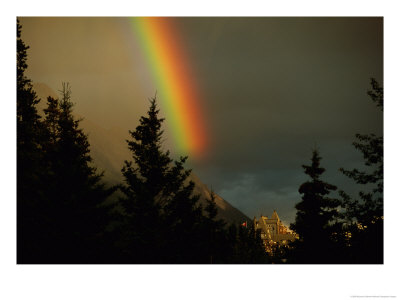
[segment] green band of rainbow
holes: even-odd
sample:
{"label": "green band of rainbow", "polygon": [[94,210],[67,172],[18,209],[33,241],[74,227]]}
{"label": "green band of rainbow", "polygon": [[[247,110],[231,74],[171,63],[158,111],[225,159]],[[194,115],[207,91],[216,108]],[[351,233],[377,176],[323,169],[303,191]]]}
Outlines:
{"label": "green band of rainbow", "polygon": [[206,137],[204,123],[198,95],[196,88],[196,83],[189,67],[189,62],[185,54],[184,48],[180,41],[177,30],[174,28],[173,19],[169,18],[144,17],[142,18],[131,18],[131,25],[135,33],[138,37],[141,45],[152,71],[157,88],[158,98],[163,104],[166,116],[166,121],[172,130],[177,150],[180,154],[187,155],[201,156],[204,152],[206,144]]}

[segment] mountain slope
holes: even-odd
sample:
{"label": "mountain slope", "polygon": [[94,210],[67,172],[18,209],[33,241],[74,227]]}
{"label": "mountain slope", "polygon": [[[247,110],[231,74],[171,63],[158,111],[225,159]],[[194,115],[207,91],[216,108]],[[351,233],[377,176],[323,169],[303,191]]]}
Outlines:
{"label": "mountain slope", "polygon": [[[215,200],[218,210],[218,217],[222,219],[228,223],[240,224],[246,221],[248,222],[252,220],[232,205],[217,194],[213,193],[215,194]],[[192,172],[189,178],[191,180],[195,183],[194,193],[200,195],[200,203],[202,203],[204,208],[206,203],[206,199],[211,199],[211,192],[205,184],[201,182],[199,178]]]}

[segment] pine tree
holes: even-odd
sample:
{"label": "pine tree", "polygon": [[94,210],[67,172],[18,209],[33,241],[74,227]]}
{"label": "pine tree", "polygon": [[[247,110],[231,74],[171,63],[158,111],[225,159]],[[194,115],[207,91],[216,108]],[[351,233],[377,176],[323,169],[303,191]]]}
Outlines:
{"label": "pine tree", "polygon": [[[372,134],[356,134],[357,142],[352,143],[356,149],[362,152],[365,160],[365,164],[371,171],[361,171],[357,169],[350,170],[340,169],[341,172],[359,184],[366,185],[374,185],[370,192],[361,191],[359,194],[360,200],[352,199],[342,191],[341,193],[344,199],[347,210],[347,215],[348,219],[355,219],[361,223],[368,224],[382,218],[383,214],[383,137]],[[383,111],[383,90],[373,77],[371,80],[372,89],[367,93],[377,105],[380,110]]]}
{"label": "pine tree", "polygon": [[196,261],[196,244],[199,232],[202,215],[201,207],[197,204],[199,197],[193,194],[194,182],[186,183],[191,170],[184,170],[184,163],[188,157],[182,157],[177,161],[171,160],[169,151],[162,150],[162,133],[161,127],[164,119],[158,117],[159,111],[154,97],[150,102],[150,106],[147,116],[141,117],[140,124],[135,131],[130,131],[132,139],[127,141],[132,154],[133,161],[126,161],[122,171],[126,183],[120,187],[124,195],[120,199],[120,203],[123,209],[123,219],[120,231],[121,235],[119,246],[122,250],[122,255],[124,262],[137,263],[151,263],[166,262],[171,263],[192,262]]}
{"label": "pine tree", "polygon": [[[342,173],[352,179],[357,183],[365,186],[364,191],[359,191],[359,199],[353,198],[343,191],[339,191],[342,198],[343,205],[346,210],[344,215],[347,221],[347,230],[351,232],[352,258],[354,263],[383,263],[383,136],[377,136],[374,134],[356,134],[357,142],[352,143],[356,149],[362,152],[364,158],[367,171],[361,171],[357,169],[350,170],[340,169]],[[368,95],[376,104],[379,109],[383,112],[383,89],[375,79],[371,78],[371,82],[372,90],[368,91]]]}
{"label": "pine tree", "polygon": [[86,135],[79,126],[80,120],[75,120],[72,114],[71,90],[68,84],[63,84],[62,96],[61,100],[48,98],[48,107],[44,110],[47,140],[43,145],[44,154],[48,167],[45,177],[48,185],[43,198],[47,202],[42,212],[47,221],[47,228],[42,232],[43,238],[42,247],[47,249],[48,253],[42,258],[44,262],[59,263],[97,263],[106,261],[107,246],[105,242],[106,228],[108,224],[108,215],[110,208],[104,203],[112,193],[114,188],[105,188],[105,184],[101,182],[102,174],[98,174],[96,168],[92,166],[92,159],[90,155],[90,146]]}
{"label": "pine tree", "polygon": [[297,211],[295,223],[291,224],[290,228],[299,234],[300,240],[294,244],[295,248],[295,258],[296,262],[305,263],[325,263],[329,262],[332,243],[330,237],[332,233],[330,226],[338,215],[338,207],[340,203],[337,199],[329,198],[330,192],[336,190],[336,186],[324,182],[319,178],[326,170],[320,166],[321,158],[317,150],[313,150],[312,161],[311,166],[303,165],[306,174],[310,176],[311,180],[302,184],[299,189],[299,193],[303,195],[301,202],[297,203],[295,207]]}
{"label": "pine tree", "polygon": [[27,50],[30,48],[22,41],[21,34],[22,27],[17,18],[17,259],[18,263],[23,263],[28,261],[41,251],[37,246],[36,234],[42,230],[42,220],[38,219],[41,208],[42,189],[45,185],[42,179],[43,175],[43,160],[41,146],[43,127],[39,116],[36,107],[40,101],[33,89],[31,81],[25,74],[27,67]]}
{"label": "pine tree", "polygon": [[211,189],[210,198],[206,200],[206,205],[204,209],[204,222],[203,220],[204,228],[204,244],[203,248],[204,258],[204,263],[209,263],[213,264],[218,263],[226,263],[227,254],[229,251],[229,245],[227,237],[227,233],[225,229],[226,223],[222,220],[217,218],[218,212],[217,206],[215,200],[215,193]]}

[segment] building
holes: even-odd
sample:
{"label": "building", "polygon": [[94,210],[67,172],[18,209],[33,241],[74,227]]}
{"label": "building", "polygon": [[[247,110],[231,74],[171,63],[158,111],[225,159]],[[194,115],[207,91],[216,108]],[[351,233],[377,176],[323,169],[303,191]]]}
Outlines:
{"label": "building", "polygon": [[256,232],[260,234],[262,240],[267,252],[271,252],[272,247],[279,244],[282,245],[286,245],[290,241],[294,241],[298,236],[298,235],[285,226],[280,219],[275,209],[270,219],[265,216],[261,216],[258,220],[254,216],[254,227]]}

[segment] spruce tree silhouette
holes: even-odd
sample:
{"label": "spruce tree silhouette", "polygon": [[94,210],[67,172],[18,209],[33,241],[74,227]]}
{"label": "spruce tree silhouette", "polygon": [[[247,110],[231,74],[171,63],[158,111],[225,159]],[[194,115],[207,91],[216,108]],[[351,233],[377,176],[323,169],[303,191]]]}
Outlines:
{"label": "spruce tree silhouette", "polygon": [[147,116],[141,117],[140,124],[135,131],[129,131],[133,140],[128,140],[128,146],[132,153],[133,162],[126,161],[122,171],[125,182],[120,188],[124,195],[119,201],[123,209],[122,222],[120,230],[121,236],[119,244],[121,251],[121,258],[124,263],[197,263],[199,250],[197,246],[200,230],[200,224],[202,220],[202,208],[198,204],[199,196],[193,194],[194,182],[185,183],[191,171],[183,169],[187,157],[182,157],[177,161],[171,160],[169,151],[163,151],[161,138],[163,133],[161,129],[163,119],[158,117],[159,111],[154,97],[150,102],[150,106]]}
{"label": "spruce tree silhouette", "polygon": [[214,192],[211,193],[211,198],[206,201],[205,209],[198,203],[199,195],[193,195],[194,183],[187,178],[191,171],[183,168],[187,157],[181,157],[177,162],[170,158],[170,152],[162,150],[162,124],[164,120],[158,116],[159,112],[155,98],[153,98],[146,116],[141,117],[140,124],[135,131],[130,131],[132,139],[127,141],[133,161],[126,161],[122,171],[125,183],[119,187],[124,195],[118,200],[122,209],[121,218],[116,230],[120,237],[116,244],[119,250],[118,263],[229,263],[266,263],[266,254],[258,237],[253,230],[245,228],[237,230],[234,224],[227,230],[224,222],[218,219]]}
{"label": "spruce tree silhouette", "polygon": [[28,67],[27,60],[27,50],[30,48],[22,41],[21,34],[22,27],[17,18],[17,263],[27,263],[43,251],[38,247],[37,234],[44,228],[43,223],[39,216],[41,211],[41,192],[46,183],[42,181],[44,168],[42,163],[44,163],[41,149],[43,127],[39,116],[36,107],[40,100],[37,96],[33,89],[31,80],[24,74]]}
{"label": "spruce tree silhouette", "polygon": [[225,228],[226,224],[223,220],[217,218],[218,211],[217,206],[215,200],[215,193],[211,189],[210,199],[206,199],[206,205],[204,209],[204,219],[203,223],[204,229],[204,235],[203,239],[204,243],[203,248],[204,259],[204,263],[208,263],[212,264],[219,263],[227,263],[227,256],[229,252],[229,245],[227,235]]}
{"label": "spruce tree silhouette", "polygon": [[333,244],[331,239],[332,231],[331,224],[338,215],[339,200],[327,197],[331,191],[337,190],[336,186],[324,182],[319,178],[326,170],[320,166],[321,158],[317,150],[313,150],[311,166],[303,165],[306,174],[310,176],[311,180],[302,184],[299,189],[299,193],[303,194],[301,202],[297,203],[295,207],[297,210],[295,222],[289,227],[299,235],[299,240],[293,243],[294,250],[292,254],[295,256],[290,258],[296,263],[331,263]]}
{"label": "spruce tree silhouette", "polygon": [[79,126],[80,120],[75,120],[72,113],[71,91],[69,85],[64,83],[61,93],[62,97],[60,100],[49,97],[45,114],[44,123],[47,129],[47,139],[43,145],[44,155],[48,165],[48,169],[45,176],[48,186],[44,195],[47,200],[46,218],[48,222],[48,227],[43,233],[46,242],[44,246],[48,251],[42,262],[59,263],[101,263],[107,261],[107,244],[105,240],[106,230],[109,221],[109,212],[112,207],[104,203],[116,188],[107,188],[101,181],[103,174],[98,174],[96,168],[91,164],[90,147],[87,136]]}
{"label": "spruce tree silhouette", "polygon": [[[342,205],[346,210],[344,216],[347,221],[347,225],[346,230],[351,232],[351,261],[354,263],[383,263],[383,136],[377,136],[374,134],[356,134],[357,142],[352,143],[356,149],[362,152],[368,171],[361,171],[357,169],[350,170],[340,169],[342,173],[352,179],[357,183],[365,186],[365,190],[359,192],[359,199],[353,198],[343,191],[339,191],[342,198]],[[372,89],[367,93],[376,104],[379,109],[383,112],[383,89],[375,79],[371,78],[371,83]]]}

